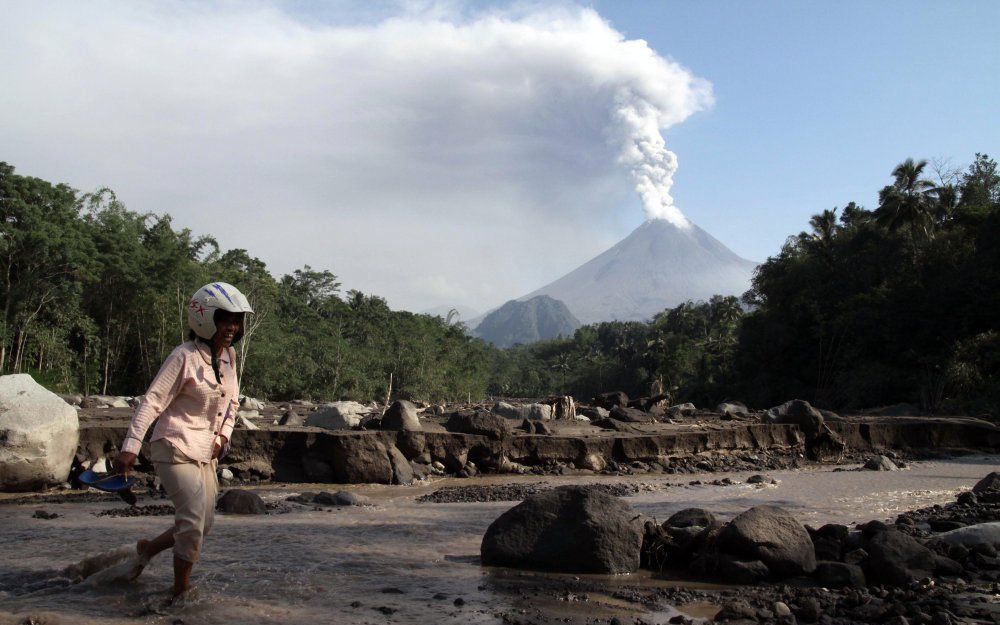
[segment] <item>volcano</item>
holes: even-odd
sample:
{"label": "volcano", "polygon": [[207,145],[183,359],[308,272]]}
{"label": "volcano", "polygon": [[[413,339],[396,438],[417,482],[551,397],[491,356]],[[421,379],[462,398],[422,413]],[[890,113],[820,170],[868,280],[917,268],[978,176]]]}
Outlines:
{"label": "volcano", "polygon": [[576,318],[585,324],[616,320],[647,320],[657,313],[688,301],[706,301],[713,295],[741,295],[749,288],[752,275],[757,263],[740,257],[704,230],[693,224],[686,228],[681,228],[663,219],[647,220],[619,243],[555,281],[520,298],[522,302],[543,294],[564,302]]}

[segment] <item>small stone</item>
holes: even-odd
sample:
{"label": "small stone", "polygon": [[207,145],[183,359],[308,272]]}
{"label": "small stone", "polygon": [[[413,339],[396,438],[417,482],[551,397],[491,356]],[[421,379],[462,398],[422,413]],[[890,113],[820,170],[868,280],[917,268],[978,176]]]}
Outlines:
{"label": "small stone", "polygon": [[818,599],[814,597],[807,597],[801,601],[801,604],[795,612],[797,617],[806,623],[814,623],[818,621],[822,615],[822,611],[820,603]]}
{"label": "small stone", "polygon": [[453,605],[457,607],[460,607],[465,605],[465,601],[463,598],[459,597],[454,600]]}
{"label": "small stone", "polygon": [[219,475],[220,479],[229,481],[235,479],[235,475],[230,469],[226,468],[220,468]]}
{"label": "small stone", "polygon": [[773,608],[774,612],[777,617],[786,617],[791,615],[792,613],[788,605],[783,602],[779,601],[774,603]]}

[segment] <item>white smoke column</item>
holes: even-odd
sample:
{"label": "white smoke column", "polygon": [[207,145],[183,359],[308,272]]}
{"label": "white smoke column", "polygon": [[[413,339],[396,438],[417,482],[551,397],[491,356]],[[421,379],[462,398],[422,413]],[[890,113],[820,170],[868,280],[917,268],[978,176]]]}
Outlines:
{"label": "white smoke column", "polygon": [[636,96],[631,91],[623,89],[616,99],[617,108],[612,115],[624,134],[622,150],[619,161],[629,168],[637,192],[643,204],[647,219],[664,219],[682,229],[688,229],[692,224],[674,204],[670,191],[673,183],[673,176],[677,169],[677,156],[667,148],[660,130],[660,111],[650,102]]}

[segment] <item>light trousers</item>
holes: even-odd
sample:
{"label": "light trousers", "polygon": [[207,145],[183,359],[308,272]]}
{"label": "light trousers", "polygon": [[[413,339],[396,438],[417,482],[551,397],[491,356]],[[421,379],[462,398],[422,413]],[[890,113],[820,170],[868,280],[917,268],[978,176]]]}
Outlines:
{"label": "light trousers", "polygon": [[175,556],[192,563],[198,562],[205,537],[213,525],[218,486],[216,470],[217,459],[206,463],[193,460],[178,450],[165,439],[160,439],[151,443],[151,457],[156,473],[175,508],[174,538],[175,542],[173,549]]}

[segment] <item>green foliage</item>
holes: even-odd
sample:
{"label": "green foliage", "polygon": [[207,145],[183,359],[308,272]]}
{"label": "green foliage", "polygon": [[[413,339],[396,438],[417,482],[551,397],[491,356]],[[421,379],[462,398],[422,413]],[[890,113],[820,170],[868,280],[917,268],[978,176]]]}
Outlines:
{"label": "green foliage", "polygon": [[790,239],[779,254],[760,266],[746,300],[754,309],[740,327],[738,375],[745,398],[758,405],[770,405],[796,396],[834,407],[859,407],[907,401],[920,403],[928,410],[998,410],[995,360],[1000,270],[997,235],[1000,231],[1000,182],[996,162],[981,154],[955,184],[936,185],[922,177],[926,162],[907,159],[892,171],[893,182],[880,192],[880,206],[873,214],[851,203],[842,211],[840,227],[833,227],[831,210],[811,218],[812,231]]}
{"label": "green foliage", "polygon": [[779,253],[760,266],[744,299],[719,296],[665,310],[647,322],[607,322],[578,328],[573,336],[500,350],[468,336],[465,326],[441,318],[391,310],[384,299],[352,290],[344,295],[334,273],[306,266],[278,279],[244,249],[221,251],[215,240],[172,228],[170,217],[131,212],[107,188],[81,196],[69,187],[15,174],[13,167],[0,162],[0,372],[28,371],[55,389],[128,394],[142,391],[170,350],[186,337],[184,302],[197,287],[213,279],[238,284],[255,308],[240,346],[245,392],[270,399],[383,399],[392,377],[394,397],[442,401],[497,395],[531,397],[568,393],[582,399],[607,390],[622,390],[635,397],[666,391],[676,400],[706,405],[731,397],[761,408],[797,397],[835,408],[917,401],[929,410],[999,414],[1000,406],[1000,184],[997,162],[980,153],[965,172],[936,185],[925,178],[926,162],[908,159],[894,169],[874,212],[849,202],[843,209],[825,210],[809,219],[810,230],[789,238]]}
{"label": "green foliage", "polygon": [[66,186],[17,175],[9,164],[0,163],[0,282],[4,311],[0,324],[0,372],[25,371],[57,390],[128,394],[141,393],[168,353],[187,336],[184,302],[195,289],[212,279],[232,282],[247,295],[256,314],[250,316],[239,348],[244,392],[273,399],[383,399],[393,377],[393,396],[434,400],[481,398],[485,391],[492,349],[466,335],[463,326],[453,325],[440,318],[390,310],[384,299],[352,291],[343,300],[335,274],[307,266],[276,280],[263,262],[241,249],[222,251],[212,237],[196,237],[188,230],[174,230],[170,217],[129,211],[108,188],[81,196]]}

